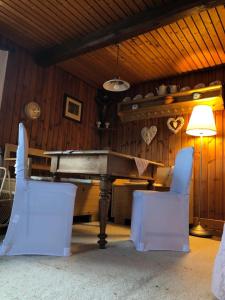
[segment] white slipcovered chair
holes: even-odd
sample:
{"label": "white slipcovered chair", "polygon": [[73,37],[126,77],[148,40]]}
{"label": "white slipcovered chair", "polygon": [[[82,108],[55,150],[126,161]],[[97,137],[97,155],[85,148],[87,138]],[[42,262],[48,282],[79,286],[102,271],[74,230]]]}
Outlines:
{"label": "white slipcovered chair", "polygon": [[220,300],[225,300],[225,225],[224,223],[223,233],[221,242],[220,247],[215,260],[213,272],[212,281],[212,291],[215,296]]}
{"label": "white slipcovered chair", "polygon": [[24,126],[21,122],[19,125],[19,133],[17,154],[16,161],[16,187],[11,215],[7,231],[4,239],[0,247],[0,255],[20,255],[24,254],[45,255],[66,256],[70,255],[70,245],[71,241],[74,204],[77,186],[67,183],[44,182],[27,179],[27,162],[28,144],[26,131]]}
{"label": "white slipcovered chair", "polygon": [[131,223],[131,239],[134,243],[136,250],[140,251],[157,250],[189,251],[189,187],[192,173],[193,147],[188,147],[179,151],[176,157],[171,187],[169,192],[145,191],[135,191],[133,194],[132,216]]}

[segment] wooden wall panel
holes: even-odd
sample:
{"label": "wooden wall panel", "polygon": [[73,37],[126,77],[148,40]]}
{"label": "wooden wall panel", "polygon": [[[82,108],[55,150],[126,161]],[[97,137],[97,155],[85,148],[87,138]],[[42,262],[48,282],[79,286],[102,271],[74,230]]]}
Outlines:
{"label": "wooden wall panel", "polygon": [[[31,147],[42,148],[47,150],[62,149],[89,149],[98,148],[99,144],[99,140],[97,131],[93,129],[96,121],[96,110],[95,99],[96,89],[59,68],[58,67],[44,68],[37,66],[28,53],[10,42],[0,37],[1,43],[7,45],[15,50],[10,52],[9,56],[2,102],[0,113],[0,146],[4,147],[4,143],[17,143],[18,123],[23,121],[27,129]],[[83,102],[83,114],[81,123],[74,122],[63,117],[63,99],[64,93],[68,94],[78,99]],[[34,101],[38,102],[42,110],[41,117],[37,120],[32,121],[27,119],[24,113],[24,105],[30,101]]]}
{"label": "wooden wall panel", "polygon": [[[176,135],[169,131],[166,124],[168,118],[162,118],[136,121],[125,123],[121,123],[119,119],[115,125],[116,129],[112,137],[112,149],[118,151],[157,161],[162,162],[166,165],[173,165],[177,151],[183,147],[190,145],[195,146],[194,163],[194,215],[197,216],[199,199],[201,199],[201,216],[204,220],[204,223],[216,228],[221,227],[223,223],[217,220],[225,221],[225,199],[224,195],[225,187],[225,111],[216,111],[215,116],[217,131],[216,137],[207,137],[203,139],[203,168],[202,195],[200,195],[199,183],[199,178],[200,170],[199,166],[200,162],[200,139],[189,136],[185,132],[190,115],[184,115],[185,123],[181,131]],[[220,80],[223,84],[225,81],[225,67],[219,67],[219,68],[188,74],[178,77],[173,77],[160,81],[151,81],[132,87],[127,95],[133,97],[137,94],[145,95],[149,92],[153,92],[157,86],[163,83],[168,85],[171,84],[176,84],[180,86],[189,86],[193,88],[196,84],[203,82],[207,85],[214,80]],[[141,139],[141,129],[145,126],[149,127],[152,125],[156,125],[158,129],[157,135],[148,147]]]}

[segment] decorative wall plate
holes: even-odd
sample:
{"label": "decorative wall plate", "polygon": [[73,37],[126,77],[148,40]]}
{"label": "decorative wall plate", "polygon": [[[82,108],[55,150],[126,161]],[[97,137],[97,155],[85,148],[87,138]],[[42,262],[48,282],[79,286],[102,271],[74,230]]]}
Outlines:
{"label": "decorative wall plate", "polygon": [[154,93],[152,92],[147,93],[144,97],[145,98],[154,97]]}
{"label": "decorative wall plate", "polygon": [[180,90],[180,92],[183,92],[191,90],[192,89],[188,86],[184,86],[186,87],[182,87]]}
{"label": "decorative wall plate", "polygon": [[167,121],[167,125],[169,129],[170,130],[175,134],[176,134],[180,131],[184,124],[184,118],[182,117],[179,117],[175,118],[169,118]]}
{"label": "decorative wall plate", "polygon": [[122,102],[129,102],[131,99],[132,98],[127,96],[123,98]]}
{"label": "decorative wall plate", "polygon": [[39,118],[41,113],[41,109],[38,103],[32,101],[28,103],[27,103],[24,108],[24,111],[26,115],[29,119],[34,119],[32,120]]}
{"label": "decorative wall plate", "polygon": [[139,100],[143,98],[144,97],[140,94],[137,95],[132,99],[136,101],[137,100]]}
{"label": "decorative wall plate", "polygon": [[209,86],[220,85],[221,85],[221,81],[220,80],[216,80],[216,81],[211,82],[210,81]]}
{"label": "decorative wall plate", "polygon": [[149,145],[151,143],[155,136],[157,132],[157,128],[156,126],[152,126],[149,128],[146,127],[142,128],[141,133],[141,135],[146,144]]}
{"label": "decorative wall plate", "polygon": [[195,84],[194,89],[198,89],[206,87],[205,86],[205,84],[204,83],[200,83],[196,85]]}

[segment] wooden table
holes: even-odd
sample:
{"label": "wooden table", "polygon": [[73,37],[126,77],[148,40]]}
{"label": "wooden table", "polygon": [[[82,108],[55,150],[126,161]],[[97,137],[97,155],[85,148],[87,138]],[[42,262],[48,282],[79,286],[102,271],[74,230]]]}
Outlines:
{"label": "wooden table", "polygon": [[49,151],[44,153],[51,157],[51,166],[50,171],[53,173],[55,180],[59,180],[61,175],[69,174],[71,178],[71,174],[75,177],[90,177],[99,178],[100,182],[99,211],[100,222],[99,244],[100,249],[104,249],[107,242],[106,239],[106,228],[109,205],[111,197],[112,183],[116,178],[139,179],[148,180],[150,184],[152,183],[156,170],[158,166],[163,166],[163,164],[151,161],[150,160],[146,170],[143,175],[139,175],[133,156],[123,154],[107,150],[98,150],[76,151],[70,150],[72,151]]}

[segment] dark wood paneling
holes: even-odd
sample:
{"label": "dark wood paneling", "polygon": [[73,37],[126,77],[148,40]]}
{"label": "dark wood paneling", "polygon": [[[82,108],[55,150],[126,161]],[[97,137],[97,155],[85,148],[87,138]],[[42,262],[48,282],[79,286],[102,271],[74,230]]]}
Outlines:
{"label": "dark wood paneling", "polygon": [[[198,202],[201,198],[201,217],[205,220],[209,220],[208,225],[218,230],[218,220],[225,220],[225,199],[224,195],[225,183],[225,111],[216,111],[215,115],[217,130],[217,135],[214,137],[203,138],[203,192],[202,196],[200,195],[199,184],[199,149],[199,138],[190,137],[185,132],[190,115],[184,115],[185,123],[181,131],[176,135],[169,131],[166,124],[168,118],[162,118],[137,121],[126,123],[122,123],[118,120],[112,139],[112,146],[113,150],[117,150],[122,152],[165,163],[165,165],[173,165],[177,151],[183,147],[190,145],[195,146],[194,165],[194,215],[197,216]],[[198,83],[202,82],[207,85],[214,80],[220,80],[223,84],[225,81],[225,68],[221,67],[215,69],[187,74],[185,76],[173,77],[160,81],[153,81],[144,83],[136,86],[131,89],[128,94],[132,97],[139,93],[144,95],[153,90],[162,83],[167,84],[177,84],[181,86],[188,86],[193,87]],[[148,147],[141,138],[141,129],[145,126],[149,127],[152,125],[156,125],[158,129],[157,135]]]}
{"label": "dark wood paneling", "polygon": [[[36,65],[30,55],[22,49],[0,37],[1,44],[7,45],[15,50],[10,52],[7,69],[3,97],[0,114],[0,144],[3,148],[5,143],[17,144],[18,122],[23,121],[28,131],[28,135],[30,143],[30,147],[49,150],[58,149],[89,149],[98,148],[99,142],[98,134],[94,128],[96,120],[95,89],[89,85],[59,68],[60,67],[43,68]],[[83,115],[81,124],[63,117],[63,99],[64,93],[68,94],[78,99],[83,102]],[[32,121],[27,119],[24,113],[24,105],[30,101],[34,101],[38,102],[42,110],[41,117],[37,120]]]}

